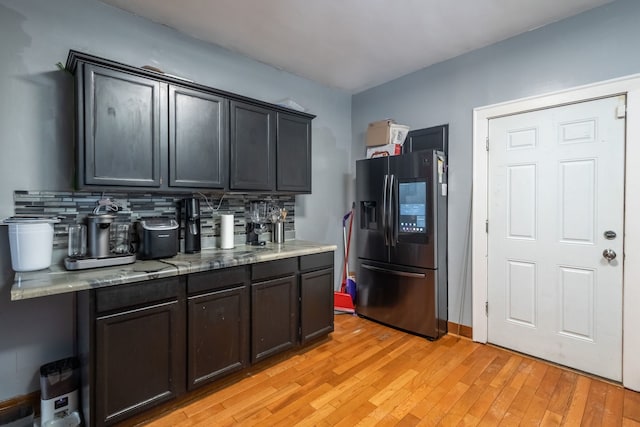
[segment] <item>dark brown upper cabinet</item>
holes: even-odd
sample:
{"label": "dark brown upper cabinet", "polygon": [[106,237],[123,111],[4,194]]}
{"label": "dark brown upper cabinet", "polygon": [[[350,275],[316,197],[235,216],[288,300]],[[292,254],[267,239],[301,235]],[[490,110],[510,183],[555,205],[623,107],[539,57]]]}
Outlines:
{"label": "dark brown upper cabinet", "polygon": [[228,172],[227,159],[228,134],[227,130],[228,116],[228,100],[222,97],[200,91],[174,86],[169,86],[169,186],[174,187],[225,189]]}
{"label": "dark brown upper cabinet", "polygon": [[231,112],[230,117],[230,190],[255,190],[270,191],[275,190],[276,163],[275,122],[276,111],[269,109],[243,102],[232,101],[230,105]]}
{"label": "dark brown upper cabinet", "polygon": [[83,71],[83,87],[78,88],[85,96],[84,102],[79,104],[79,116],[78,125],[82,130],[78,132],[82,139],[78,144],[78,170],[81,183],[89,185],[114,186],[161,187],[161,139],[160,128],[161,106],[164,102],[164,95],[159,82],[110,69],[87,64]]}
{"label": "dark brown upper cabinet", "polygon": [[277,113],[277,181],[276,190],[281,191],[300,193],[311,193],[311,119],[287,113]]}
{"label": "dark brown upper cabinet", "polygon": [[66,68],[76,76],[76,188],[94,190],[117,188],[190,192],[206,190],[311,193],[311,121],[315,116],[195,83],[164,74],[130,66],[72,50],[67,60]]}

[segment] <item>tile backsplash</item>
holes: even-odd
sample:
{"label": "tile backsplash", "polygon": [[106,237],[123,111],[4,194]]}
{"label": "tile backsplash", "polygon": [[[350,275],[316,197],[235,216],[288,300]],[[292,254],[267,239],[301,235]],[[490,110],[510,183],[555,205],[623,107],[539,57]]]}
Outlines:
{"label": "tile backsplash", "polygon": [[[132,223],[141,218],[156,217],[166,217],[179,219],[179,203],[181,199],[192,195],[178,194],[154,194],[115,192],[69,192],[47,191],[14,191],[15,214],[22,216],[55,216],[60,218],[61,222],[55,225],[54,236],[54,248],[62,249],[67,247],[68,225],[84,222],[86,216],[98,206],[99,200],[108,198],[119,206],[115,222]],[[288,209],[285,224],[285,240],[295,239],[295,196],[267,195],[206,195],[198,193],[194,197],[200,198],[202,245],[202,249],[218,247],[218,240],[220,236],[220,214],[234,214],[234,226],[235,244],[244,244],[246,237],[245,227],[249,217],[250,202],[263,201]],[[264,232],[260,239],[270,240],[270,232]]]}

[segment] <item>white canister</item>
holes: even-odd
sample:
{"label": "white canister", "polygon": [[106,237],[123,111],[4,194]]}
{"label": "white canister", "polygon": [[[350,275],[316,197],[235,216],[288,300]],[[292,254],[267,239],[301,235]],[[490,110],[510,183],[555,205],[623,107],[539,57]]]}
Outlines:
{"label": "white canister", "polygon": [[31,271],[44,269],[49,267],[51,263],[53,246],[54,224],[61,221],[56,218],[24,218],[14,217],[4,221],[9,227],[8,231],[12,265],[13,270],[17,272]]}
{"label": "white canister", "polygon": [[220,214],[221,219],[220,238],[220,249],[230,249],[234,248],[234,216],[231,214]]}

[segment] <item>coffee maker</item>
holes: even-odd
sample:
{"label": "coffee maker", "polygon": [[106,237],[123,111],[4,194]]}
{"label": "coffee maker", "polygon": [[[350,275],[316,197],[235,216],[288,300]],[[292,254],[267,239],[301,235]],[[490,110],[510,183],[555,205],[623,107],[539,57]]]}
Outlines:
{"label": "coffee maker", "polygon": [[266,230],[267,215],[266,208],[266,203],[262,202],[251,202],[249,212],[249,218],[246,224],[246,245],[259,246],[265,245],[265,241],[260,240],[259,236]]}
{"label": "coffee maker", "polygon": [[201,251],[201,223],[199,199],[195,198],[187,198],[182,200],[184,209],[184,236],[185,240],[184,251],[186,253],[196,253]]}
{"label": "coffee maker", "polygon": [[111,256],[110,243],[110,228],[115,218],[115,215],[109,214],[89,214],[87,218],[88,239],[87,240],[88,243],[87,248],[89,257],[96,258],[105,258]]}

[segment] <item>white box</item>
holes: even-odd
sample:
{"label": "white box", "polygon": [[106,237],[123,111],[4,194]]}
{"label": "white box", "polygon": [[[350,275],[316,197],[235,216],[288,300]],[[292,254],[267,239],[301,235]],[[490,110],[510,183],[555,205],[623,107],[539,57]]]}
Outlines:
{"label": "white box", "polygon": [[398,144],[386,144],[386,145],[371,147],[367,147],[366,157],[367,159],[381,157],[391,156],[398,155],[402,153],[402,145]]}

